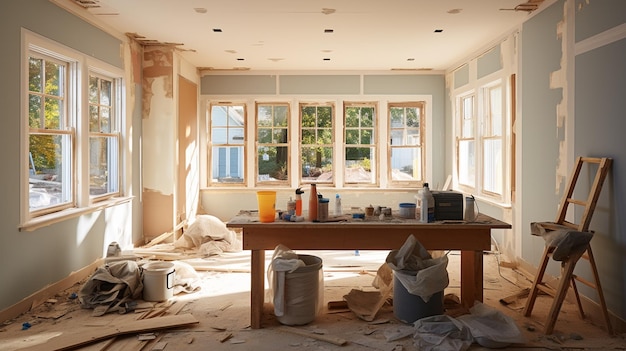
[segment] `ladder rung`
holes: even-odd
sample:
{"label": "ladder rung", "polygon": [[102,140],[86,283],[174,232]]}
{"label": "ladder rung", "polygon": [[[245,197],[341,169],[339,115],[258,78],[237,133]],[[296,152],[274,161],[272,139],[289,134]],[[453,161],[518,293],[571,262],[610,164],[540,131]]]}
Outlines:
{"label": "ladder rung", "polygon": [[571,198],[569,198],[568,197],[567,202],[578,205],[582,206],[586,206],[588,202],[584,201]]}
{"label": "ladder rung", "polygon": [[595,283],[590,282],[590,281],[575,275],[572,277],[576,280],[589,287],[597,290],[597,287]]}
{"label": "ladder rung", "polygon": [[537,284],[537,289],[553,297],[555,296],[556,292],[557,291],[553,288],[549,286],[544,283]]}

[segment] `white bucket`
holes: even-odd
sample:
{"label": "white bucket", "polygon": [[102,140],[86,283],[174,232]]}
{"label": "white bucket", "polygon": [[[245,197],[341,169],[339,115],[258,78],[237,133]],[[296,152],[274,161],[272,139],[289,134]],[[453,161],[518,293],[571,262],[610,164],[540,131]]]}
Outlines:
{"label": "white bucket", "polygon": [[174,263],[168,262],[151,262],[143,265],[143,299],[146,301],[151,301],[158,302],[167,300],[173,296],[173,291],[175,272]]}

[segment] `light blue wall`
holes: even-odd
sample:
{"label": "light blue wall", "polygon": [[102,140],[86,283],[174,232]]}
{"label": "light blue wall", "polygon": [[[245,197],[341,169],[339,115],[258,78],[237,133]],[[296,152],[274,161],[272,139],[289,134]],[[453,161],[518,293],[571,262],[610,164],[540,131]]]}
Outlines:
{"label": "light blue wall", "polygon": [[[6,0],[0,2],[0,41],[3,45],[3,59],[0,68],[0,101],[3,126],[0,130],[0,139],[3,145],[0,155],[0,163],[4,171],[0,172],[1,196],[3,204],[0,214],[0,279],[0,310],[5,309],[46,286],[67,277],[70,273],[91,264],[105,252],[111,238],[129,242],[134,232],[141,238],[141,220],[135,202],[129,203],[84,215],[29,232],[18,231],[20,220],[19,205],[21,201],[19,192],[20,146],[20,74],[21,52],[21,29],[24,28],[120,68],[123,64],[120,40],[107,34],[45,0]],[[132,159],[133,168],[138,176],[139,157]],[[138,142],[133,145],[134,150],[139,150]],[[133,181],[140,182],[136,176]]]}
{"label": "light blue wall", "polygon": [[[527,230],[531,221],[553,221],[567,180],[557,181],[557,166],[561,155],[559,148],[566,135],[566,128],[574,126],[573,139],[565,141],[572,150],[568,156],[570,164],[575,156],[612,157],[614,164],[602,190],[590,227],[595,233],[592,246],[609,311],[623,319],[626,315],[626,307],[623,297],[626,293],[626,217],[626,150],[624,142],[626,99],[626,42],[623,31],[607,43],[588,49],[579,46],[568,47],[566,51],[579,54],[563,58],[563,43],[557,31],[565,17],[567,3],[562,0],[556,2],[523,25],[521,48],[521,120],[522,124],[521,199],[523,228]],[[585,1],[575,0],[573,22],[576,44],[626,24],[626,2],[621,0]],[[522,259],[537,266],[545,243],[542,238],[532,236],[527,232],[522,234]],[[561,69],[563,62],[571,74],[560,76],[574,79],[566,81],[567,91],[561,88],[551,88],[551,73]],[[557,125],[557,106],[564,97],[573,102],[564,125]],[[575,196],[585,197],[592,185],[588,175],[578,179]],[[577,265],[575,273],[589,280],[593,279],[588,264],[582,262]],[[598,303],[596,291],[579,284],[580,293]],[[582,208],[573,206],[575,218],[580,218]],[[551,274],[558,274],[558,265],[552,263]],[[595,42],[606,40],[595,37]],[[567,169],[567,179],[571,170]]]}

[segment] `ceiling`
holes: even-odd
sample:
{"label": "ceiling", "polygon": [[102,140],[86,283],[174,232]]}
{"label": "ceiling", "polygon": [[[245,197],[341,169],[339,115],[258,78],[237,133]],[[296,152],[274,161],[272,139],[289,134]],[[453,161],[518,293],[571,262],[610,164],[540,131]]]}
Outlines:
{"label": "ceiling", "polygon": [[163,43],[175,46],[186,60],[200,69],[215,70],[396,70],[442,71],[483,50],[527,19],[531,13],[539,8],[543,0],[278,0],[66,0],[67,5],[92,14],[104,25],[121,33],[133,36],[147,45]]}

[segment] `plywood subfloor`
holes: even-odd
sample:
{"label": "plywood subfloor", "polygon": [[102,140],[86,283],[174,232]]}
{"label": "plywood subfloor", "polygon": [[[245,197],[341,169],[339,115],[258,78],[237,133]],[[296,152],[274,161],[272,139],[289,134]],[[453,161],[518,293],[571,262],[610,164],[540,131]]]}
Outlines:
{"label": "plywood subfloor", "polygon": [[[203,263],[201,290],[193,293],[176,295],[165,313],[190,313],[200,321],[193,326],[164,330],[142,336],[132,335],[106,340],[76,349],[89,351],[104,350],[362,350],[415,350],[411,337],[389,342],[386,337],[389,332],[407,326],[395,318],[391,304],[385,304],[379,312],[374,323],[365,322],[349,311],[337,312],[325,310],[311,323],[297,328],[327,337],[347,340],[346,344],[341,346],[313,337],[307,337],[285,331],[273,314],[273,307],[267,303],[263,329],[252,330],[249,326],[249,253],[244,251],[211,258]],[[603,329],[579,318],[575,306],[566,301],[559,316],[554,334],[548,337],[541,332],[550,301],[547,297],[539,297],[532,317],[521,316],[525,298],[504,307],[498,301],[530,285],[528,280],[513,270],[499,267],[497,255],[485,254],[485,303],[512,317],[526,337],[527,342],[507,348],[513,350],[622,350],[626,348],[626,342],[622,336],[609,337]],[[70,297],[80,289],[79,283],[71,289],[59,293],[54,299],[15,319],[7,322],[0,328],[0,351],[13,350],[42,343],[55,336],[82,328],[96,328],[127,323],[142,316],[138,313],[122,315],[115,313],[99,317],[91,317],[91,310],[81,309],[77,300]],[[315,254],[324,260],[324,307],[330,301],[341,301],[353,288],[373,292],[372,282],[376,271],[386,258],[386,252],[362,251],[358,257],[351,251],[314,251],[301,253]],[[459,254],[451,251],[448,269],[450,282],[445,294],[459,294]],[[470,350],[482,350],[475,343]],[[270,259],[272,252],[265,254]]]}

